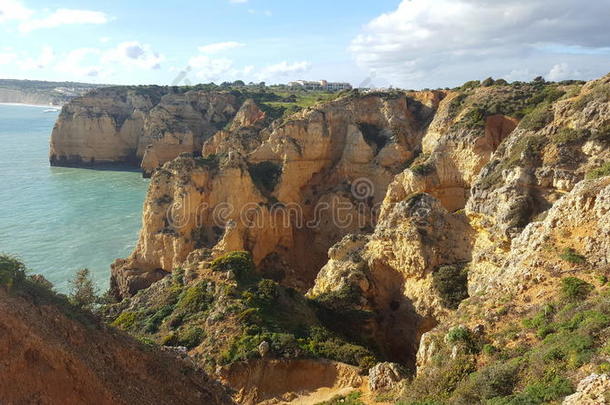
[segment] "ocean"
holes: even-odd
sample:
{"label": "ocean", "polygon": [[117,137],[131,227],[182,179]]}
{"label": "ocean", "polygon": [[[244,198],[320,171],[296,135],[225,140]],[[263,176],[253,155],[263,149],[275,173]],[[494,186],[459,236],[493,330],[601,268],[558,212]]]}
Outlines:
{"label": "ocean", "polygon": [[58,112],[45,112],[46,107],[0,105],[0,252],[16,255],[24,261],[32,273],[42,274],[53,283],[58,291],[67,292],[68,282],[79,268],[89,268],[101,293],[108,288],[110,265],[116,258],[127,257],[135,245],[140,227],[142,207],[148,184],[139,172],[124,170],[98,170],[50,167],[48,160],[49,138]]}

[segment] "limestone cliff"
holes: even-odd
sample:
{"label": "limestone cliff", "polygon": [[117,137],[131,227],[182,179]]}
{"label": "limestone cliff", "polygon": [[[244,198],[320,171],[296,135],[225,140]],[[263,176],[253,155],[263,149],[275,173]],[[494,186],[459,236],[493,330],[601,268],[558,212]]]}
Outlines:
{"label": "limestone cliff", "polygon": [[68,166],[89,166],[120,163],[141,166],[146,174],[183,152],[200,152],[204,141],[225,125],[236,113],[240,104],[236,97],[226,92],[188,91],[176,91],[172,88],[151,86],[147,87],[120,87],[99,89],[72,101],[63,108],[51,136],[50,159],[51,165]]}
{"label": "limestone cliff", "polygon": [[195,248],[208,248],[219,254],[237,250],[251,250],[256,265],[284,284],[304,290],[310,287],[325,259],[328,248],[345,234],[373,228],[375,207],[383,200],[387,186],[406,163],[413,158],[429,123],[444,93],[435,93],[352,96],[305,110],[283,122],[277,122],[260,131],[259,118],[261,114],[254,105],[244,106],[229,127],[208,140],[202,149],[211,155],[200,158],[182,156],[166,165],[154,174],[144,209],[144,227],[135,250],[128,259],[118,261],[113,267],[113,288],[124,297],[180,265]]}
{"label": "limestone cliff", "polygon": [[[312,327],[313,318],[354,344],[363,345],[376,359],[399,362],[417,372],[402,396],[405,401],[429,401],[433,403],[485,403],[493,398],[527,404],[559,400],[575,391],[576,383],[590,374],[610,369],[604,341],[610,332],[607,278],[609,274],[608,181],[610,174],[610,75],[593,82],[468,84],[452,91],[352,93],[273,122],[265,121],[262,107],[253,101],[241,105],[228,125],[204,141],[201,158],[183,154],[154,173],[144,209],[143,228],[132,256],[118,260],[112,267],[112,288],[117,297],[126,298],[115,317],[130,311],[142,314],[141,297],[171,290],[169,272],[187,286],[205,285],[214,309],[206,314],[200,329],[214,332],[214,337],[205,336],[192,353],[201,355],[207,346],[227,359],[281,357],[298,358],[320,342]],[[241,266],[225,266],[234,251],[250,251],[253,265],[245,280]],[[269,319],[272,309],[288,305],[296,308],[289,333],[285,332],[289,316]],[[305,292],[317,311],[285,298]],[[219,322],[234,340],[234,345],[222,340],[217,320],[238,319],[237,324]],[[276,280],[279,284],[270,292],[267,280],[253,288],[250,277]],[[351,363],[366,368],[369,357],[361,352]],[[252,381],[242,381],[243,398],[251,398]],[[252,308],[228,303],[237,297],[244,303],[259,302]],[[216,312],[220,301],[223,308],[239,308],[240,313]],[[234,375],[246,375],[247,371],[224,364]],[[313,350],[317,357],[336,359],[332,353]],[[169,331],[178,327],[170,318],[161,325]],[[217,287],[229,280],[237,290]],[[219,361],[215,355],[201,362]]]}

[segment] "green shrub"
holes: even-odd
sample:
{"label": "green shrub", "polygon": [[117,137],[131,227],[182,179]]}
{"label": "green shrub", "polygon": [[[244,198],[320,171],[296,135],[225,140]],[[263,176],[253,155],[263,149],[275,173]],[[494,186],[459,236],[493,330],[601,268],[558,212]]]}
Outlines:
{"label": "green shrub", "polygon": [[505,363],[494,363],[479,370],[471,375],[458,386],[452,398],[454,403],[461,404],[466,404],[485,403],[485,401],[496,397],[503,397],[512,394],[518,381],[518,373],[520,366],[518,362],[513,361]]}
{"label": "green shrub", "polygon": [[4,286],[11,288],[15,285],[20,283],[24,281],[26,277],[26,267],[21,261],[14,257],[6,254],[0,254],[0,286]]}
{"label": "green shrub", "polygon": [[482,87],[489,87],[494,85],[495,83],[494,79],[492,77],[488,77],[488,78],[482,81],[481,84]]}
{"label": "green shrub", "polygon": [[476,88],[480,86],[480,81],[476,80],[471,80],[473,81],[468,81],[463,84],[460,88],[462,90],[467,90]]}
{"label": "green shrub", "polygon": [[610,142],[610,124],[605,124],[600,128],[596,130],[594,130],[591,139],[597,141],[606,143]]}
{"label": "green shrub", "polygon": [[539,130],[546,126],[553,118],[553,114],[551,108],[551,104],[547,102],[543,102],[526,115],[521,122],[520,126],[525,129],[535,131]]}
{"label": "green shrub", "polygon": [[158,331],[159,327],[164,320],[170,315],[171,315],[174,309],[173,305],[165,305],[157,311],[146,321],[145,330],[148,333],[154,333]]}
{"label": "green shrub", "polygon": [[435,169],[435,165],[424,163],[426,164],[420,164],[413,166],[410,168],[412,172],[420,176],[425,176],[429,174],[434,173]]}
{"label": "green shrub", "polygon": [[587,136],[587,131],[583,130],[578,130],[571,128],[563,127],[551,138],[552,142],[558,145],[563,145],[577,142],[581,140]]}
{"label": "green shrub", "polygon": [[133,328],[136,324],[141,316],[141,314],[137,312],[122,312],[111,324],[111,325],[120,329],[124,330],[128,330]]}
{"label": "green shrub", "polygon": [[480,108],[473,108],[464,115],[460,121],[459,125],[463,126],[469,129],[480,129],[485,127],[487,112],[485,109],[478,107]]}
{"label": "green shrub", "polygon": [[587,173],[586,177],[588,178],[586,179],[596,179],[607,176],[610,176],[610,162],[606,162],[602,166]]}
{"label": "green shrub", "polygon": [[453,328],[447,333],[446,337],[446,341],[451,344],[461,343],[470,349],[475,349],[474,344],[475,344],[474,337],[471,331],[466,327],[462,326],[458,326]]}
{"label": "green shrub", "polygon": [[205,334],[202,328],[198,327],[189,327],[182,330],[176,332],[172,332],[161,339],[161,344],[165,346],[183,346],[189,349],[197,347],[203,340]]}
{"label": "green shrub", "polygon": [[195,285],[184,290],[178,299],[178,301],[175,306],[175,310],[180,313],[187,314],[187,315],[194,314],[207,310],[213,299],[207,292],[207,282],[201,281]]}
{"label": "green shrub", "polygon": [[476,367],[471,358],[464,356],[459,356],[454,359],[448,357],[443,363],[441,367],[427,367],[412,380],[405,389],[400,404],[446,404],[449,397],[464,378],[476,371]]}
{"label": "green shrub", "polygon": [[573,387],[569,380],[559,376],[557,376],[535,383],[528,385],[521,394],[517,395],[518,400],[522,403],[530,403],[539,404],[560,399],[573,393],[574,391]]}
{"label": "green shrub", "polygon": [[179,338],[177,342],[179,346],[184,346],[191,349],[199,345],[202,341],[204,336],[204,330],[198,327],[192,327],[178,333]]}
{"label": "green shrub", "polygon": [[254,183],[264,195],[271,194],[279,182],[282,172],[282,167],[277,163],[269,161],[264,161],[259,163],[249,165],[248,168],[250,175]]}
{"label": "green shrub", "polygon": [[561,259],[570,263],[577,264],[583,264],[586,262],[586,258],[578,253],[577,251],[572,248],[565,248],[560,255]]}
{"label": "green shrub", "polygon": [[234,251],[226,254],[214,260],[211,264],[212,271],[233,271],[238,278],[246,277],[254,272],[255,267],[250,253],[245,251]]}
{"label": "green shrub", "polygon": [[569,300],[576,301],[584,300],[594,288],[592,285],[578,278],[574,277],[569,277],[562,279],[561,287],[563,295]]}
{"label": "green shrub", "polygon": [[438,293],[444,306],[451,309],[457,309],[461,301],[468,298],[468,288],[467,283],[468,279],[466,270],[460,266],[455,265],[451,266],[441,266],[438,270],[433,273],[433,287]]}
{"label": "green shrub", "polygon": [[331,400],[319,403],[318,405],[364,405],[364,403],[360,400],[362,393],[358,391],[355,391],[345,396],[336,396],[333,398]]}

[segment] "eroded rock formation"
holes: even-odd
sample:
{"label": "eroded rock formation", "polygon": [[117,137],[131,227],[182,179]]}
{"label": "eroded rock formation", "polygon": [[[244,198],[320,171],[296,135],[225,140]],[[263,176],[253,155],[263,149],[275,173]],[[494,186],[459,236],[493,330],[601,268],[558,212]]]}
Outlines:
{"label": "eroded rock formation", "polygon": [[[282,307],[286,293],[301,300],[304,291],[321,312],[299,306],[294,317],[315,313],[320,323],[330,322],[353,343],[358,341],[375,353],[375,359],[399,362],[418,372],[407,398],[456,398],[457,403],[477,403],[492,398],[471,384],[498,370],[486,368],[489,361],[513,377],[512,388],[531,396],[519,372],[535,374],[552,358],[530,348],[538,344],[561,355],[561,366],[579,369],[568,376],[573,380],[584,377],[586,356],[573,361],[575,348],[564,349],[543,338],[556,332],[559,342],[581,324],[593,338],[585,341],[587,351],[596,345],[608,326],[605,301],[595,304],[594,299],[581,305],[586,318],[595,312],[596,320],[566,319],[572,310],[557,298],[569,293],[586,297],[598,276],[602,281],[610,270],[608,215],[610,160],[610,76],[588,83],[534,83],[467,87],[453,91],[350,94],[269,124],[255,101],[243,104],[225,127],[208,138],[202,146],[202,158],[183,154],[154,173],[144,209],[144,226],[132,256],[117,261],[112,268],[112,290],[130,305],[159,288],[170,289],[168,275],[184,274],[182,288],[205,281],[214,302],[235,297],[246,303],[266,285],[247,287],[233,268],[221,277],[211,272],[231,251],[250,251],[256,271],[250,276],[272,279],[292,291],[274,294],[276,307]],[[312,329],[286,332],[264,322],[265,308],[241,308],[235,319],[249,321],[230,332],[236,336],[225,359],[249,343],[247,355],[267,361],[286,352],[282,342],[316,343]],[[532,357],[514,367],[492,356],[499,345],[507,357],[527,346]],[[230,372],[243,377],[245,402],[262,372],[237,367]],[[510,344],[508,327],[521,324],[526,313],[537,330],[518,333]],[[568,378],[553,381],[555,398],[572,392]],[[205,328],[215,332],[214,322],[227,314],[207,314]],[[238,293],[217,283],[235,279]],[[436,381],[451,387],[435,394]],[[366,356],[360,352],[358,365],[366,364]],[[206,344],[214,348],[220,334]],[[190,353],[201,354],[204,343]],[[303,356],[300,345],[293,358]],[[495,396],[513,395],[507,389]],[[162,278],[148,290],[136,293]],[[171,319],[163,327],[171,330]]]}
{"label": "eroded rock formation", "polygon": [[98,89],[72,101],[64,107],[51,136],[50,159],[51,165],[66,166],[92,166],[108,164],[127,164],[141,167],[147,176],[159,166],[185,152],[200,153],[204,141],[226,125],[229,120],[234,117],[242,102],[227,92],[190,91],[186,92],[174,92],[171,88],[153,87],[126,87]]}

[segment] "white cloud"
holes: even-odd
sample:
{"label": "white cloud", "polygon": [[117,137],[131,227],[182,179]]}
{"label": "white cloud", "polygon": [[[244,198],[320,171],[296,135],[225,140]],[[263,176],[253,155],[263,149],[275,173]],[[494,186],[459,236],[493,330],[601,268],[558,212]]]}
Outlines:
{"label": "white cloud", "polygon": [[19,30],[22,32],[28,32],[39,29],[48,28],[53,28],[65,25],[86,24],[106,24],[110,19],[106,13],[98,11],[70,9],[61,8],[51,12],[47,9],[36,10],[28,8],[20,0],[0,0],[0,23],[14,21],[19,23]]}
{"label": "white cloud", "polygon": [[142,44],[138,41],[122,42],[118,46],[103,53],[101,60],[103,65],[112,64],[118,64],[124,67],[146,69],[160,69],[161,63],[165,60],[164,56],[153,50],[151,46],[147,44]]}
{"label": "white cloud", "polygon": [[248,13],[251,14],[255,15],[257,14],[261,14],[268,17],[271,17],[273,14],[271,10],[265,10],[261,11],[254,9],[248,9]]}
{"label": "white cloud", "polygon": [[0,65],[8,64],[16,60],[17,59],[17,55],[13,53],[0,53]]}
{"label": "white cloud", "polygon": [[203,53],[216,53],[245,46],[245,44],[233,41],[228,41],[226,42],[222,42],[214,43],[202,46],[197,49]]}
{"label": "white cloud", "polygon": [[311,63],[304,61],[291,63],[284,61],[279,63],[267,66],[268,67],[263,68],[259,75],[263,79],[268,78],[283,77],[299,73],[303,73],[311,69]]}
{"label": "white cloud", "polygon": [[196,77],[203,81],[215,81],[223,79],[227,80],[233,69],[233,60],[226,58],[212,58],[206,55],[199,55],[190,59],[189,66],[196,70]]}
{"label": "white cloud", "polygon": [[350,49],[359,65],[390,79],[400,85],[427,85],[449,80],[461,80],[485,77],[491,75],[506,75],[521,68],[525,64],[536,74],[547,73],[552,66],[566,61],[562,54],[570,52],[573,57],[570,63],[582,56],[573,54],[575,49],[588,49],[588,58],[581,61],[582,65],[589,64],[589,70],[601,69],[601,56],[589,50],[610,46],[610,37],[607,33],[607,17],[610,13],[610,0],[600,0],[589,2],[576,2],[572,0],[554,0],[551,6],[547,0],[505,0],[501,2],[492,0],[403,0],[395,11],[377,17],[365,26],[362,33],[352,40]]}
{"label": "white cloud", "polygon": [[44,46],[40,54],[37,58],[27,58],[19,61],[18,63],[23,70],[31,70],[44,69],[49,67],[55,59],[55,54],[53,48],[49,46]]}
{"label": "white cloud", "polygon": [[572,70],[567,63],[561,63],[553,66],[549,72],[546,76],[547,79],[551,81],[560,81],[562,80],[579,78],[581,75],[578,70]]}
{"label": "white cloud", "polygon": [[101,49],[93,48],[82,48],[71,51],[56,64],[55,68],[58,72],[70,74],[73,77],[94,77],[107,76],[112,72],[109,68],[105,69],[97,63],[92,63],[92,59],[99,63],[99,58],[102,53]]}
{"label": "white cloud", "polygon": [[63,25],[88,24],[104,24],[109,21],[109,17],[104,12],[85,10],[63,9],[58,9],[46,17],[38,19],[33,19],[23,22],[20,26],[20,30],[23,32],[28,32],[39,29],[48,28],[55,28]]}
{"label": "white cloud", "polygon": [[0,23],[10,20],[25,20],[29,18],[33,13],[33,11],[25,7],[20,1],[14,0],[0,0]]}

